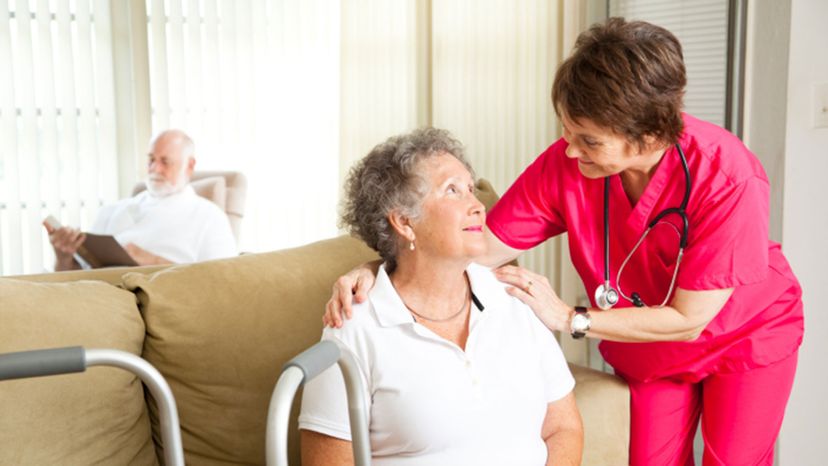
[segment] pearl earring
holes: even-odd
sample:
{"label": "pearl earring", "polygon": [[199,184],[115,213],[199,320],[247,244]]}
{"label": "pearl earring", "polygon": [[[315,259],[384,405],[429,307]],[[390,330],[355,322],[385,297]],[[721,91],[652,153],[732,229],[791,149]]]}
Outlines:
{"label": "pearl earring", "polygon": [[415,249],[415,245],[413,240],[411,243],[410,241],[410,245],[409,249],[412,251],[416,250]]}

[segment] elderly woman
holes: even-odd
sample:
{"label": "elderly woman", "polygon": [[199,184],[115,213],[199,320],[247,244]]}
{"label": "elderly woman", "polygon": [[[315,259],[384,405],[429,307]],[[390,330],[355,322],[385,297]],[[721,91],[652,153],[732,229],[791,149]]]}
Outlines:
{"label": "elderly woman", "polygon": [[[551,99],[563,125],[563,136],[530,165],[492,210],[487,221],[488,252],[479,262],[497,266],[551,237],[568,232],[571,257],[595,307],[573,307],[561,300],[542,277],[518,267],[499,268],[497,277],[513,285],[509,292],[529,304],[550,329],[570,332],[574,338],[598,337],[604,358],[629,382],[631,393],[631,463],[645,465],[693,464],[693,437],[701,418],[705,465],[770,465],[793,381],[803,332],[801,289],[778,245],[768,240],[769,181],[757,158],[735,137],[723,129],[681,112],[686,78],[680,42],[669,31],[651,24],[613,18],[584,32],[576,42],[574,53],[557,69]],[[326,318],[338,325],[340,301],[349,306],[352,286],[357,285],[357,301],[372,282],[366,268],[341,281]]]}
{"label": "elderly woman", "polygon": [[[366,399],[370,401],[370,440],[375,464],[447,465],[451,464],[504,465],[580,464],[583,430],[572,392],[574,382],[556,340],[528,307],[508,294],[489,269],[472,263],[486,251],[484,206],[474,196],[474,181],[460,144],[445,131],[427,128],[383,142],[353,168],[347,181],[343,221],[353,233],[379,252],[384,262],[366,302],[356,306],[355,318],[339,329],[326,329],[322,338],[340,341],[354,353],[363,371]],[[353,462],[344,383],[340,373],[333,367],[305,386],[300,421],[303,465],[349,464]]]}

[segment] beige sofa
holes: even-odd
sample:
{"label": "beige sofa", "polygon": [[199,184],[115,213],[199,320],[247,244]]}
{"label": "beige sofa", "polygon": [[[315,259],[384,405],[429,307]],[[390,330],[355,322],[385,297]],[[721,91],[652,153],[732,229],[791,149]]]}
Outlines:
{"label": "beige sofa", "polygon": [[[266,415],[269,398],[283,362],[320,339],[323,307],[335,278],[355,265],[376,256],[361,243],[346,236],[293,249],[201,263],[160,268],[115,269],[48,274],[14,278],[0,278],[0,352],[79,345],[89,348],[112,347],[138,354],[157,367],[170,383],[178,404],[187,464],[264,464]],[[111,368],[92,368],[82,374],[0,382],[0,464],[155,464],[159,434],[154,402],[146,402],[140,382],[130,374]],[[628,389],[617,377],[573,365],[578,403],[586,428],[584,465],[627,464],[628,424]],[[291,440],[293,464],[298,464],[295,435]]]}
{"label": "beige sofa", "polygon": [[[375,253],[358,241],[344,236],[296,248],[194,264],[163,267],[120,268],[0,278],[0,353],[79,345],[88,348],[116,348],[144,357],[164,375],[176,397],[187,464],[201,465],[264,464],[267,406],[283,363],[320,339],[323,308],[335,279],[355,265],[376,258]],[[157,409],[136,377],[119,369],[94,367],[84,373],[0,382],[0,464],[30,465],[53,464],[127,464],[152,465],[162,459]],[[622,465],[628,463],[629,397],[627,386],[617,377],[572,365],[576,381],[575,395],[585,423],[585,465]],[[290,438],[290,464],[299,464],[296,430]],[[296,406],[291,421],[296,427]]]}

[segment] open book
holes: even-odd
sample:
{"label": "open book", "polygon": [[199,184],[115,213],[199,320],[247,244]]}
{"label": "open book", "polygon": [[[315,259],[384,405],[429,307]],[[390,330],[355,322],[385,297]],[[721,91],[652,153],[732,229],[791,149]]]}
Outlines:
{"label": "open book", "polygon": [[[119,266],[136,266],[138,265],[122,246],[110,235],[100,235],[89,233],[85,233],[86,238],[76,254],[93,268],[97,268]],[[49,216],[43,222],[54,229],[62,227],[53,216]]]}

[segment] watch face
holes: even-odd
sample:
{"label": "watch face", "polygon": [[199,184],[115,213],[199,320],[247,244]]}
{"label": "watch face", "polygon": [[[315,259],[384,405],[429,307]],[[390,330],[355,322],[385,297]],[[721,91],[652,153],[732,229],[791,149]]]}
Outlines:
{"label": "watch face", "polygon": [[584,332],[589,329],[590,324],[590,320],[588,316],[583,313],[578,313],[573,316],[571,325],[573,331],[578,332]]}

